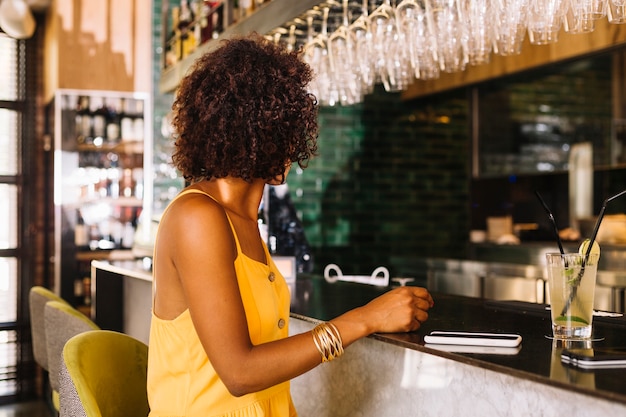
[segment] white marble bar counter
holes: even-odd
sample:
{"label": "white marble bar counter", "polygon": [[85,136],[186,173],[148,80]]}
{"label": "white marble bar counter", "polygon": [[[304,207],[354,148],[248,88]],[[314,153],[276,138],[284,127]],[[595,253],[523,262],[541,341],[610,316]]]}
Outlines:
{"label": "white marble bar counter", "polygon": [[110,330],[121,331],[148,344],[152,302],[152,275],[150,258],[135,260],[113,261],[91,261],[91,279],[92,299],[91,314],[92,318],[101,328]]}
{"label": "white marble bar counter", "polygon": [[[352,344],[341,358],[322,365],[292,381],[293,398],[300,417],[314,417],[497,416],[562,416],[575,417],[626,416],[626,369],[583,371],[560,363],[560,348],[545,336],[550,334],[550,317],[545,305],[521,302],[492,301],[484,299],[434,293],[435,303],[429,319],[418,332],[397,334],[376,334]],[[106,312],[123,311],[123,319],[118,329],[147,342],[151,302],[151,274],[139,264],[93,262],[92,278],[107,295],[97,295],[97,304],[107,306]],[[389,288],[344,282],[328,283],[320,276],[298,276],[293,296],[290,332],[294,334],[309,330],[321,320],[328,320],[352,308],[362,305]],[[464,353],[436,350],[424,344],[423,336],[432,330],[458,330],[518,333],[524,338],[519,351],[499,353]],[[594,347],[626,347],[626,322],[625,318],[597,317],[594,321]],[[100,316],[107,329],[105,317]]]}
{"label": "white marble bar counter", "polygon": [[[428,322],[417,332],[402,334],[377,334],[357,342],[349,347],[343,357],[321,366],[291,382],[294,401],[301,417],[316,416],[551,416],[626,416],[626,369],[584,371],[561,364],[559,347],[545,336],[550,334],[550,317],[545,305],[520,302],[503,302],[434,293],[435,303]],[[311,329],[319,320],[327,320],[353,307],[363,304],[387,289],[349,283],[330,284],[318,277],[300,277],[296,285],[290,332],[297,333]],[[518,333],[524,338],[520,349],[498,353],[456,353],[433,349],[424,344],[423,336],[432,330],[457,330]],[[626,347],[626,321],[622,318],[595,318],[594,337],[601,339],[592,343],[593,347]]]}
{"label": "white marble bar counter", "polygon": [[95,260],[91,262],[92,268],[95,270],[101,270],[124,276],[135,278],[146,281],[152,282],[151,262],[142,259],[140,260],[110,261],[103,261]]}

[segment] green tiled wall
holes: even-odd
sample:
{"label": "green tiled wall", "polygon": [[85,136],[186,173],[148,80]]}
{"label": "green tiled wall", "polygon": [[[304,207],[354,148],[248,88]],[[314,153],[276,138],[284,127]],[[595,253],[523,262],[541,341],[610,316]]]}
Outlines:
{"label": "green tiled wall", "polygon": [[431,256],[464,257],[468,229],[469,157],[468,102],[463,91],[410,103],[401,101],[399,95],[386,93],[379,88],[361,104],[349,107],[329,107],[320,109],[319,154],[304,171],[293,170],[288,179],[291,194],[302,220],[315,257],[315,269],[320,272],[328,262],[338,264],[345,274],[368,274],[381,265],[390,268],[392,274],[400,272],[391,258],[419,258]]}

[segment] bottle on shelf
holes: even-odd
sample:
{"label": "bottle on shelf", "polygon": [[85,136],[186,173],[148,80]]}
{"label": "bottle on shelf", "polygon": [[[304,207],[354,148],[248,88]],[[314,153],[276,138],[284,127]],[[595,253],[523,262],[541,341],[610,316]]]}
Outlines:
{"label": "bottle on shelf", "polygon": [[239,0],[226,0],[229,1],[232,12],[230,24],[236,23],[236,22],[240,20],[240,15]]}
{"label": "bottle on shelf", "polygon": [[135,118],[133,122],[133,128],[132,126],[133,134],[132,132],[133,138],[133,140],[138,141],[142,141],[144,138],[144,122],[143,118]]}
{"label": "bottle on shelf", "polygon": [[96,187],[98,195],[103,198],[111,196],[109,194],[110,189],[109,184],[109,180],[108,169],[104,168],[99,168],[99,179],[98,183]]}
{"label": "bottle on shelf", "polygon": [[82,304],[86,306],[90,306],[92,301],[91,294],[91,275],[87,275],[82,278],[83,292],[84,296],[83,297],[83,302]]}
{"label": "bottle on shelf", "polygon": [[135,141],[135,129],[133,119],[129,117],[125,116],[121,119],[121,137],[123,141]]}
{"label": "bottle on shelf", "polygon": [[117,143],[120,139],[120,122],[121,100],[118,98],[110,98],[105,100],[106,118],[106,141],[109,143]]}
{"label": "bottle on shelf", "polygon": [[77,214],[77,222],[74,229],[74,239],[75,245],[77,249],[84,249],[88,248],[89,244],[89,232],[88,228],[85,224],[82,216],[79,211]]}
{"label": "bottle on shelf", "polygon": [[121,243],[122,248],[130,249],[133,246],[135,233],[135,227],[132,221],[126,221],[123,227]]}
{"label": "bottle on shelf", "polygon": [[172,29],[167,40],[165,59],[165,63],[164,64],[166,68],[175,64],[183,59],[183,52],[180,25],[180,7],[176,6],[171,8]]}
{"label": "bottle on shelf", "polygon": [[135,186],[133,178],[133,170],[130,168],[124,168],[120,184],[121,192],[120,196],[127,197],[132,197],[134,194],[134,190]]}
{"label": "bottle on shelf", "polygon": [[226,29],[234,23],[236,18],[235,13],[235,0],[222,0],[222,20],[221,18],[222,26],[222,30]]}
{"label": "bottle on shelf", "polygon": [[92,130],[93,136],[93,144],[96,146],[101,146],[105,143],[106,133],[107,111],[103,97],[92,97],[90,101],[90,112],[93,116],[93,126]]}
{"label": "bottle on shelf", "polygon": [[178,28],[179,28],[182,45],[182,58],[184,58],[191,54],[195,48],[196,44],[193,25],[195,18],[194,13],[189,4],[188,0],[181,0],[180,7],[180,11]]}
{"label": "bottle on shelf", "polygon": [[225,22],[225,15],[228,4],[228,0],[205,0],[204,3],[206,5],[205,9],[207,13],[208,27],[205,34],[205,40],[216,39],[224,31],[226,23]]}
{"label": "bottle on shelf", "polygon": [[255,0],[240,0],[238,1],[239,9],[239,19],[243,19],[249,16],[254,12],[255,8]]}
{"label": "bottle on shelf", "polygon": [[191,0],[190,6],[195,16],[195,21],[193,26],[194,30],[194,38],[196,42],[195,48],[202,44],[205,40],[203,37],[203,33],[206,29],[208,25],[208,21],[206,12],[204,9],[204,1],[200,0]]}
{"label": "bottle on shelf", "polygon": [[90,109],[89,96],[78,96],[76,105],[76,109],[77,113],[82,114],[86,112],[89,112]]}
{"label": "bottle on shelf", "polygon": [[112,198],[119,198],[120,194],[120,169],[115,167],[111,167],[107,169],[108,185],[108,195]]}
{"label": "bottle on shelf", "polygon": [[89,227],[89,249],[94,251],[99,249],[99,243],[102,238],[98,225],[92,223]]}
{"label": "bottle on shelf", "polygon": [[79,96],[76,109],[75,127],[78,144],[89,144],[93,143],[92,129],[93,121],[93,117],[90,111],[90,101],[88,96]]}
{"label": "bottle on shelf", "polygon": [[83,278],[84,277],[80,276],[74,280],[74,288],[73,290],[74,300],[73,304],[76,306],[83,305],[84,303],[85,292],[84,291],[85,288],[83,282]]}
{"label": "bottle on shelf", "polygon": [[124,230],[124,226],[118,216],[110,220],[110,238],[113,243],[115,248],[122,248],[122,243]]}
{"label": "bottle on shelf", "polygon": [[138,199],[142,199],[144,195],[144,184],[143,179],[144,175],[143,168],[137,167],[132,169],[132,179],[134,186],[133,196]]}
{"label": "bottle on shelf", "polygon": [[84,313],[89,314],[85,307],[89,307],[91,304],[91,266],[89,262],[79,262],[75,274],[73,285],[73,305]]}
{"label": "bottle on shelf", "polygon": [[144,104],[143,100],[139,100],[132,98],[128,98],[123,101],[122,110],[123,113],[128,116],[138,117],[142,117],[144,110]]}

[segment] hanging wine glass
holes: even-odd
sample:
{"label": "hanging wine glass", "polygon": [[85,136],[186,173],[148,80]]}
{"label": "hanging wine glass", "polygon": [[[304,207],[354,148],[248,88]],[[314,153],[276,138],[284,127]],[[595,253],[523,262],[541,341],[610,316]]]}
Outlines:
{"label": "hanging wine glass", "polygon": [[332,75],[338,91],[339,100],[342,105],[349,105],[354,104],[360,101],[362,94],[360,81],[354,69],[356,65],[353,34],[349,28],[348,9],[348,0],[342,0],[342,23],[330,36],[328,40],[328,50]]}
{"label": "hanging wine glass", "polygon": [[320,81],[319,73],[324,61],[323,55],[326,54],[326,50],[325,45],[320,45],[314,31],[314,19],[321,14],[318,10],[313,9],[308,11],[306,15],[307,25],[307,40],[303,48],[304,53],[303,58],[309,65],[313,72],[313,78],[309,85],[309,92],[316,97],[320,104],[322,101],[322,88]]}
{"label": "hanging wine glass", "polygon": [[531,44],[538,45],[544,45],[557,42],[559,37],[559,32],[561,28],[562,20],[565,14],[566,9],[569,4],[567,0],[530,0],[528,27],[529,40]]}
{"label": "hanging wine glass", "polygon": [[607,13],[608,0],[569,0],[569,7],[578,19],[585,20],[595,20],[600,19],[606,17]]}
{"label": "hanging wine glass", "polygon": [[329,54],[328,53],[328,19],[330,8],[327,3],[322,9],[322,26],[320,34],[316,35],[315,42],[316,47],[320,49],[320,59],[318,69],[318,84],[320,88],[321,97],[320,104],[324,105],[333,106],[339,102],[339,95],[334,77],[333,77]]}
{"label": "hanging wine glass", "polygon": [[626,23],[626,0],[608,0],[607,17],[609,23],[618,24],[622,24]]}
{"label": "hanging wine glass", "polygon": [[450,73],[464,70],[469,60],[467,53],[467,22],[464,15],[458,0],[431,0],[435,32],[437,36],[438,55],[440,68],[443,71]]}
{"label": "hanging wine glass", "polygon": [[369,14],[368,7],[368,0],[363,0],[361,10],[361,14],[350,26],[350,30],[352,34],[355,64],[354,69],[361,83],[361,90],[363,95],[373,92],[375,81],[375,74],[373,66],[373,60],[371,56],[372,46],[372,37],[368,27],[368,18]]}
{"label": "hanging wine glass", "polygon": [[489,63],[493,45],[493,35],[494,31],[493,22],[495,20],[494,9],[492,4],[493,0],[461,0],[462,11],[467,23],[466,27],[467,39],[467,49],[468,61],[470,65],[479,65]]}
{"label": "hanging wine glass", "polygon": [[387,27],[387,37],[390,41],[386,56],[385,67],[381,75],[381,80],[386,91],[391,92],[398,92],[407,88],[413,79],[413,69],[411,63],[409,51],[406,47],[407,40],[405,34],[398,30],[394,12]]}
{"label": "hanging wine glass", "polygon": [[588,11],[586,7],[578,7],[580,3],[576,3],[572,0],[569,7],[568,7],[562,22],[563,28],[566,33],[575,34],[588,33],[595,30],[595,23],[596,19]]}
{"label": "hanging wine glass", "polygon": [[438,78],[440,73],[438,63],[436,37],[434,31],[432,17],[432,13],[429,0],[403,0],[396,8],[396,16],[398,28],[404,35],[412,67],[416,78],[425,80]]}
{"label": "hanging wine glass", "polygon": [[371,38],[371,47],[370,56],[372,60],[372,67],[374,71],[374,80],[377,84],[382,81],[381,74],[385,71],[387,55],[387,48],[394,39],[389,37],[391,33],[389,29],[391,17],[394,11],[389,0],[385,0],[380,6],[369,15],[368,22],[369,35]]}
{"label": "hanging wine glass", "polygon": [[408,50],[405,46],[405,37],[398,29],[396,22],[395,9],[390,0],[384,0],[383,4],[376,9],[369,17],[369,31],[372,37],[372,55],[376,80],[382,82],[386,91],[400,91],[408,86],[412,79],[411,61]]}
{"label": "hanging wine glass", "polygon": [[529,0],[496,0],[494,4],[494,16],[499,17],[493,20],[494,38],[493,49],[494,53],[502,56],[517,55],[521,53],[522,45],[526,34],[529,4]]}

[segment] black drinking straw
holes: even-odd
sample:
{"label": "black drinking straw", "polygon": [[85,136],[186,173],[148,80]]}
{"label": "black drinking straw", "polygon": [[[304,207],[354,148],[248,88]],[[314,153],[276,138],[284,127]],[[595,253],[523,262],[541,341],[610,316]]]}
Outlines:
{"label": "black drinking straw", "polygon": [[535,191],[535,193],[548,215],[550,221],[551,221],[559,249],[560,253],[564,254],[563,244],[562,243],[554,217],[551,211],[543,199],[538,191]]}
{"label": "black drinking straw", "polygon": [[621,192],[604,200],[603,204],[593,230],[592,235],[590,239],[590,243],[585,254],[585,260],[589,256],[593,243],[597,236],[599,230],[600,224],[604,216],[607,205],[609,202],[621,196],[622,195],[626,194],[626,190]]}
{"label": "black drinking straw", "polygon": [[590,254],[593,244],[597,236],[601,222],[604,216],[607,205],[609,202],[625,194],[626,194],[626,190],[621,192],[604,200],[603,204],[594,227],[588,246],[583,258],[580,272],[577,277],[571,292],[565,304],[560,316],[564,316],[570,308],[572,302],[576,295],[578,286],[584,274],[586,263]]}

